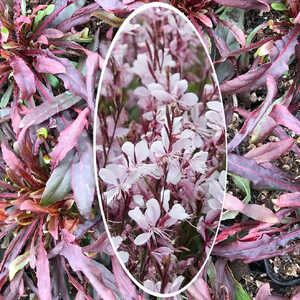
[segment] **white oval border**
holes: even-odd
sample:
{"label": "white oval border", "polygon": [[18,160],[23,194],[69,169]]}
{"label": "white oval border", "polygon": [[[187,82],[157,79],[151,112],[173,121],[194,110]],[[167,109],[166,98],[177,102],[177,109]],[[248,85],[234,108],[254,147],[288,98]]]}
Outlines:
{"label": "white oval border", "polygon": [[225,164],[226,177],[227,179],[227,131],[225,113],[225,109],[219,83],[215,69],[207,48],[195,26],[193,24],[182,12],[170,4],[158,2],[154,2],[145,4],[134,10],[124,21],[118,30],[111,43],[105,58],[101,72],[96,99],[95,112],[94,110],[93,147],[94,171],[97,195],[98,200],[105,229],[109,239],[113,251],[126,274],[130,278],[133,283],[146,293],[153,296],[163,298],[175,297],[186,290],[196,281],[206,265],[213,249],[219,230],[222,219],[222,215],[224,207],[224,202],[227,185],[227,181],[225,178],[225,183],[224,198],[222,204],[221,212],[217,228],[213,242],[209,252],[201,268],[191,281],[182,288],[175,292],[166,294],[156,293],[143,286],[140,282],[137,281],[127,268],[121,259],[115,246],[112,241],[112,237],[109,230],[102,203],[102,198],[100,192],[98,180],[98,170],[96,152],[96,141],[97,113],[99,104],[99,100],[104,74],[109,60],[115,45],[124,30],[131,20],[141,13],[148,9],[155,8],[163,8],[168,9],[177,14],[187,22],[195,33],[203,47],[211,67],[213,79],[218,89],[218,93],[220,97],[220,100],[223,106],[223,110],[225,134],[225,151],[226,155],[225,159],[226,165]]}

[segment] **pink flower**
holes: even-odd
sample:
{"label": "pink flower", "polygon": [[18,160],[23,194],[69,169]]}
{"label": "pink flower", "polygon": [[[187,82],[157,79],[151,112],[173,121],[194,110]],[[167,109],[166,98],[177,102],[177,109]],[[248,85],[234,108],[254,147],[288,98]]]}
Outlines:
{"label": "pink flower", "polygon": [[170,240],[168,235],[163,230],[173,225],[179,221],[182,221],[189,218],[189,214],[186,214],[185,210],[181,204],[174,204],[171,210],[169,210],[170,191],[167,190],[162,193],[163,208],[169,217],[162,225],[157,224],[159,219],[161,215],[161,211],[159,203],[156,199],[152,198],[146,202],[146,209],[144,215],[139,207],[129,211],[128,215],[133,219],[144,232],[145,233],[140,234],[135,238],[134,243],[139,246],[144,244],[152,237],[156,234],[163,238]]}
{"label": "pink flower", "polygon": [[106,196],[106,200],[108,204],[113,200],[121,195],[121,192],[128,192],[132,185],[132,184],[136,182],[139,176],[137,172],[128,172],[127,168],[121,165],[114,164],[110,164],[105,168],[101,168],[99,172],[100,177],[105,183],[109,184],[109,186],[104,194]]}
{"label": "pink flower", "polygon": [[185,93],[188,87],[188,84],[186,80],[180,80],[180,75],[177,73],[170,76],[170,92],[166,91],[164,87],[160,84],[156,83],[152,83],[147,86],[152,96],[164,104],[178,105],[182,110],[188,110],[192,108],[198,102],[198,98],[196,94],[192,93]]}

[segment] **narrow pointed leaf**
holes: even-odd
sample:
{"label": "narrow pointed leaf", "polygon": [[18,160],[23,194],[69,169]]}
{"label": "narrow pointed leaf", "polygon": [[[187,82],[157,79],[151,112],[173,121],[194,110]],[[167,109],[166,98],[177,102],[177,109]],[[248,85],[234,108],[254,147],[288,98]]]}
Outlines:
{"label": "narrow pointed leaf", "polygon": [[20,123],[21,128],[39,124],[45,121],[56,114],[67,109],[71,107],[80,101],[81,97],[80,96],[76,96],[67,92],[61,94],[56,97],[55,96],[51,102],[45,102],[38,106],[30,110],[24,117]]}
{"label": "narrow pointed leaf", "polygon": [[291,181],[284,177],[280,174],[276,174],[271,170],[263,167],[258,164],[255,160],[247,158],[233,154],[228,154],[228,171],[248,179],[259,188],[276,189],[289,191],[296,192],[300,191],[300,186]]}
{"label": "narrow pointed leaf", "polygon": [[56,165],[57,165],[59,161],[63,159],[70,150],[77,145],[79,137],[87,123],[87,117],[89,113],[89,108],[85,108],[84,110],[80,112],[76,119],[67,127],[60,133],[57,144],[53,150],[50,155],[52,160],[51,165],[53,169]]}
{"label": "narrow pointed leaf", "polygon": [[256,163],[269,162],[278,158],[292,147],[294,143],[294,141],[291,137],[290,139],[286,139],[282,141],[276,142],[270,142],[252,150],[245,154],[244,157],[249,158],[255,159]]}
{"label": "narrow pointed leaf", "polygon": [[45,189],[43,193],[41,201],[41,205],[47,206],[53,203],[64,199],[65,195],[70,192],[71,188],[71,170],[70,170],[73,159],[74,153],[70,151],[68,154],[53,171],[48,181],[47,181]]}
{"label": "narrow pointed leaf", "polygon": [[16,82],[22,93],[22,98],[23,100],[27,100],[36,92],[35,79],[34,75],[30,68],[27,65],[23,59],[17,56],[15,56],[11,58],[10,64],[13,70],[13,72],[14,78]]}
{"label": "narrow pointed leaf", "polygon": [[89,217],[91,213],[92,204],[94,200],[95,188],[94,168],[93,163],[93,149],[85,130],[78,140],[78,152],[75,157],[77,156],[78,161],[73,163],[71,170],[71,184],[74,194],[75,201],[80,212],[84,217]]}

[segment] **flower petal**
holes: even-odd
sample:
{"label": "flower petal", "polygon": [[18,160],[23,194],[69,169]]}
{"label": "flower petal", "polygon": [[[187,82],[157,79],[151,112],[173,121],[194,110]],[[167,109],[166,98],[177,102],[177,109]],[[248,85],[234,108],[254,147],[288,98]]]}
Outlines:
{"label": "flower petal", "polygon": [[153,198],[149,200],[148,200],[146,204],[147,209],[146,209],[145,213],[145,217],[148,222],[149,223],[153,226],[155,226],[159,218],[161,213],[160,208],[160,206],[157,200]]}
{"label": "flower petal", "polygon": [[133,143],[126,141],[128,142],[125,142],[122,146],[122,150],[127,156],[131,162],[134,162],[134,154],[135,148],[134,150],[134,145]]}
{"label": "flower petal", "polygon": [[180,100],[180,105],[184,107],[184,108],[188,108],[188,109],[192,106],[193,106],[198,103],[198,98],[196,94],[192,93],[187,93],[185,94],[184,94],[182,98]]}
{"label": "flower petal", "polygon": [[135,238],[134,243],[139,246],[140,245],[142,245],[146,243],[150,238],[152,234],[151,232],[145,232],[147,233],[143,233],[139,235]]}
{"label": "flower petal", "polygon": [[139,207],[137,207],[134,209],[129,211],[128,214],[138,225],[138,226],[144,230],[148,230],[149,226],[149,225],[144,215],[141,211]]}
{"label": "flower petal", "polygon": [[167,177],[166,181],[169,183],[176,185],[181,179],[181,173],[180,166],[178,161],[172,160],[169,165]]}
{"label": "flower petal", "polygon": [[169,214],[173,219],[180,220],[184,220],[189,218],[189,216],[185,211],[184,207],[180,204],[175,204],[170,211]]}
{"label": "flower petal", "polygon": [[110,184],[117,185],[117,180],[114,173],[110,170],[106,168],[101,168],[99,171],[99,175],[101,179],[105,182]]}
{"label": "flower petal", "polygon": [[143,140],[139,142],[138,142],[135,147],[135,151],[136,157],[138,163],[143,161],[149,157],[149,150],[148,145],[146,141],[147,140]]}

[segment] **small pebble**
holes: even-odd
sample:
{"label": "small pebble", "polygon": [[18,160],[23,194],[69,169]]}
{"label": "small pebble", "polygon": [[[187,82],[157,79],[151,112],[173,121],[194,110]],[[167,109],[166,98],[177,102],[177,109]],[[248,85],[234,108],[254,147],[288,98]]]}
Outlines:
{"label": "small pebble", "polygon": [[288,165],[286,164],[282,166],[283,169],[287,171],[291,169],[291,166]]}

